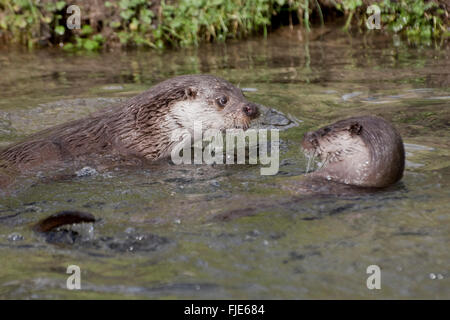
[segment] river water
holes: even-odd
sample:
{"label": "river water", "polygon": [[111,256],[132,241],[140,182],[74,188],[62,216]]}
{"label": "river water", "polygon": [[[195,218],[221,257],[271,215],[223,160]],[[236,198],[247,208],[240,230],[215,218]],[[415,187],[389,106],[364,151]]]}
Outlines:
{"label": "river water", "polygon": [[[246,92],[248,99],[282,112],[288,121],[281,120],[280,169],[277,176],[261,176],[259,166],[228,165],[224,166],[156,164],[147,168],[128,168],[70,179],[46,180],[20,185],[10,194],[0,199],[0,299],[97,298],[210,298],[255,299],[404,298],[449,299],[450,187],[450,65],[448,44],[436,43],[421,47],[411,46],[405,41],[373,35],[352,36],[333,29],[317,30],[308,37],[296,30],[281,29],[265,39],[258,39],[163,52],[141,51],[73,55],[56,50],[38,50],[30,53],[3,49],[0,53],[0,145],[5,146],[41,129],[84,116],[110,104],[135,95],[164,79],[180,74],[209,73],[222,77],[242,88],[252,88]],[[299,196],[294,199],[277,187],[288,176],[299,176],[305,173],[307,162],[300,149],[300,141],[305,132],[345,117],[365,114],[379,115],[391,121],[403,136],[407,153],[407,164],[404,178],[399,184],[381,192],[350,196]],[[34,232],[31,227],[39,220],[61,210],[77,210],[93,214],[99,220],[93,225],[85,225],[55,240]],[[66,290],[67,268],[71,264],[81,268],[81,290]],[[381,268],[381,290],[369,290],[366,285],[370,264]],[[291,120],[299,125],[282,127]]]}

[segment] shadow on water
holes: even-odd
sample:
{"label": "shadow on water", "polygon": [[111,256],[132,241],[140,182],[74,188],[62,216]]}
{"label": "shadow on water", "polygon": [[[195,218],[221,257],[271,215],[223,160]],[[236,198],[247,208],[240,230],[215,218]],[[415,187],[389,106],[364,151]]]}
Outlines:
{"label": "shadow on water", "polygon": [[[114,52],[88,56],[67,54],[52,50],[30,53],[0,51],[1,84],[0,103],[0,143],[4,146],[34,132],[90,113],[134,95],[170,76],[189,73],[211,73],[225,78],[246,90],[249,99],[281,111],[268,116],[271,122],[262,124],[281,128],[280,169],[277,176],[260,176],[260,166],[229,165],[223,166],[155,164],[144,168],[127,168],[77,176],[66,179],[36,180],[0,200],[0,298],[386,298],[450,298],[448,286],[449,236],[449,119],[448,107],[450,96],[448,47],[414,47],[377,36],[355,38],[332,29],[318,31],[309,38],[281,29],[267,38],[160,53],[152,51]],[[285,177],[301,176],[305,171],[307,162],[300,149],[300,141],[304,132],[347,116],[363,114],[379,115],[393,122],[406,142],[407,166],[402,183],[382,191],[355,195],[291,196],[278,187]],[[77,210],[95,215],[96,223],[70,227],[46,235],[33,231],[36,221],[65,210]],[[66,290],[66,267],[73,264],[80,266],[82,273],[82,291]],[[366,288],[367,266],[377,264],[382,269],[382,290],[375,292]],[[290,126],[293,121],[301,125]]]}

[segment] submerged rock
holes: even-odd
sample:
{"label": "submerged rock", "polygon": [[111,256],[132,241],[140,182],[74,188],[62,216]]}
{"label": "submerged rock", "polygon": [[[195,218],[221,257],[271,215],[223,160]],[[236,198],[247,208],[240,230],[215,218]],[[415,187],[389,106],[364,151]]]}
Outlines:
{"label": "submerged rock", "polygon": [[78,211],[61,211],[50,216],[38,222],[34,227],[34,231],[44,233],[52,231],[62,226],[67,225],[77,224],[84,223],[94,223],[96,220],[92,214]]}
{"label": "submerged rock", "polygon": [[20,234],[16,232],[9,234],[8,236],[8,240],[12,242],[20,241],[24,239],[24,237]]}
{"label": "submerged rock", "polygon": [[290,115],[286,115],[279,111],[272,108],[266,107],[262,105],[258,105],[260,116],[256,119],[251,122],[251,128],[256,129],[273,129],[286,130],[290,128],[298,126],[301,121]]}

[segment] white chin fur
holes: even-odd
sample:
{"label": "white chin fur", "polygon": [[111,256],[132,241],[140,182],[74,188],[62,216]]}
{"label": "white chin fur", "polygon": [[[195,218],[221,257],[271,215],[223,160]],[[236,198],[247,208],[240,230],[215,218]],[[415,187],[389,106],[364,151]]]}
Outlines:
{"label": "white chin fur", "polygon": [[224,116],[221,112],[213,107],[198,100],[194,100],[190,101],[181,101],[177,102],[171,106],[170,111],[170,117],[171,117],[184,128],[190,131],[194,131],[194,121],[196,125],[202,124],[202,129],[217,129],[226,128]]}

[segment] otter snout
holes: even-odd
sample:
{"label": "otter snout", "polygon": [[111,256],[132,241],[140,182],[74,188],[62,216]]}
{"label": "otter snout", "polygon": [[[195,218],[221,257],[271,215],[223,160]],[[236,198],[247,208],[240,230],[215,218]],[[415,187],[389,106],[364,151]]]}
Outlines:
{"label": "otter snout", "polygon": [[252,119],[256,118],[258,115],[258,107],[254,104],[248,103],[250,104],[245,105],[242,109],[245,115]]}
{"label": "otter snout", "polygon": [[315,149],[318,145],[317,135],[316,132],[311,132],[311,131],[305,133],[301,144],[304,150]]}

